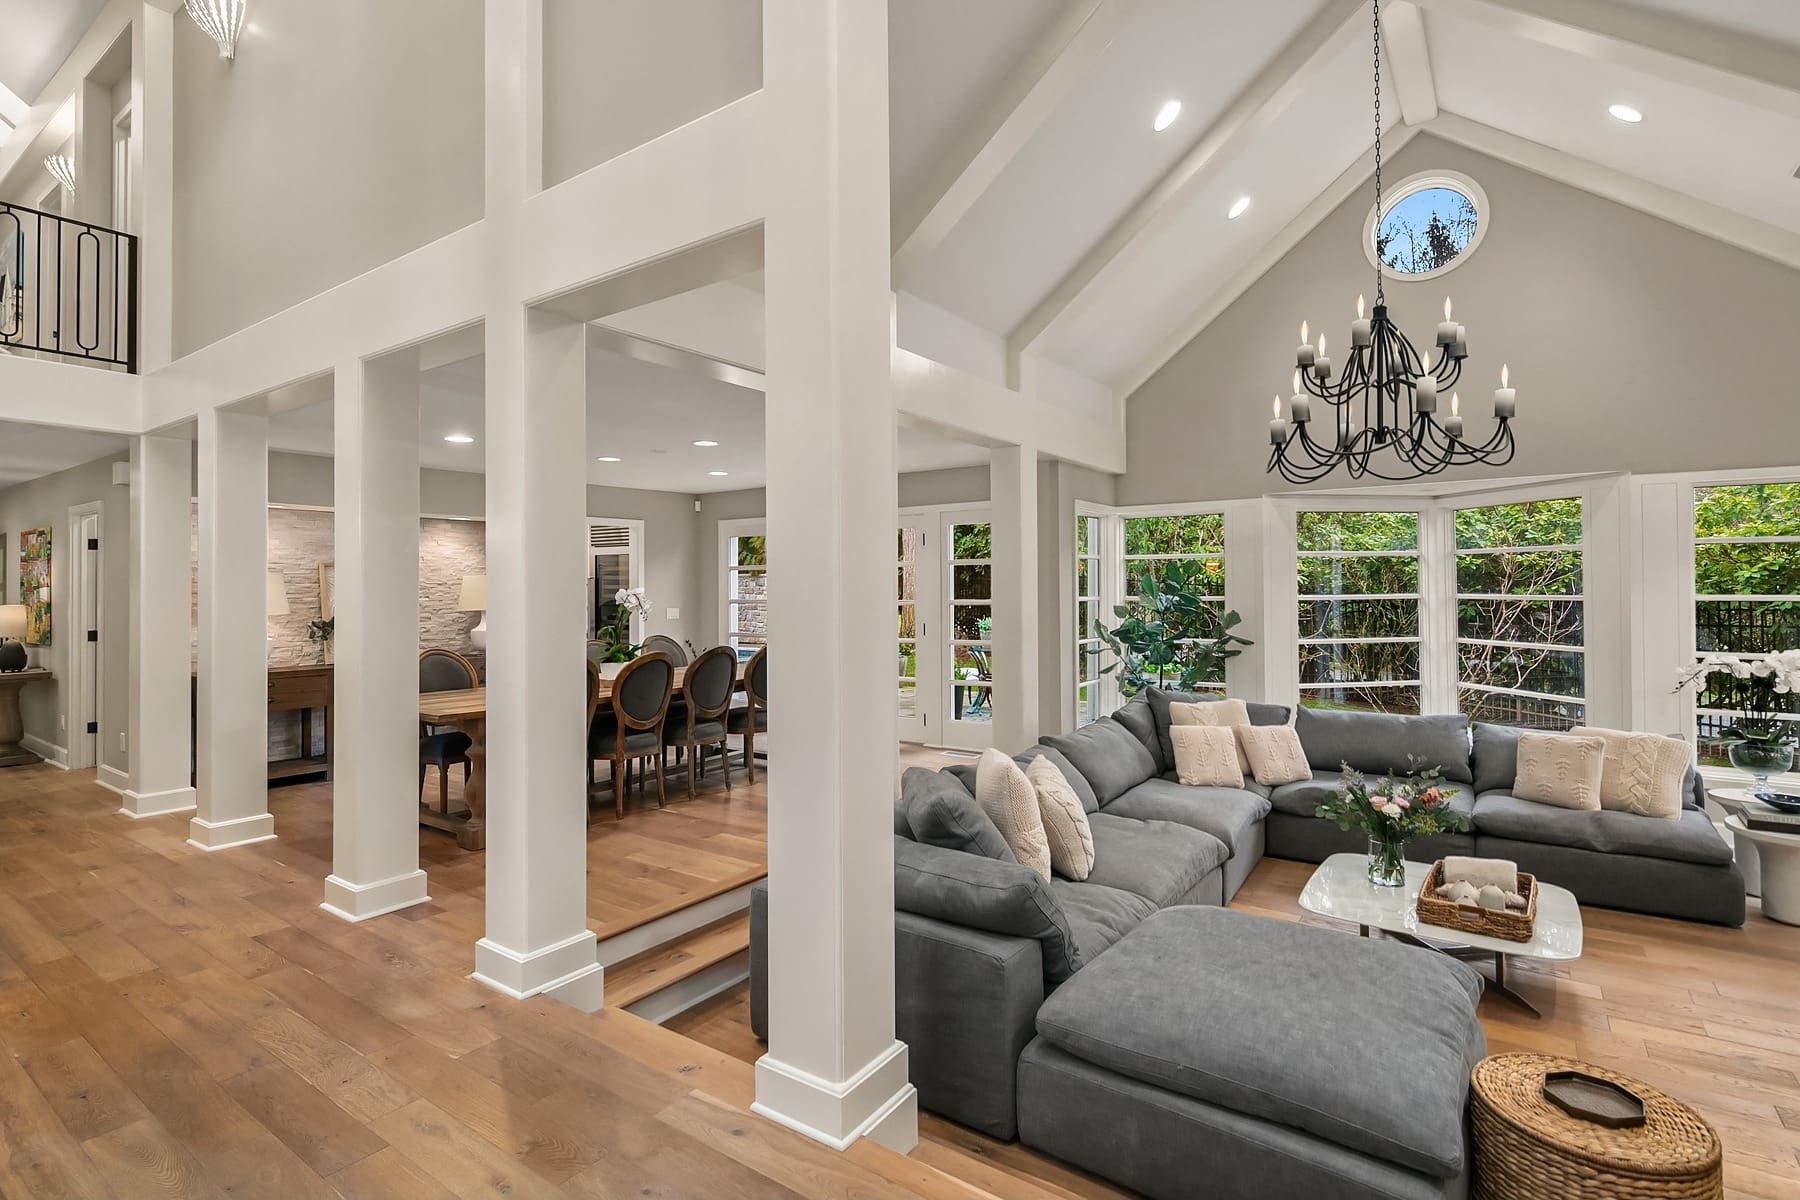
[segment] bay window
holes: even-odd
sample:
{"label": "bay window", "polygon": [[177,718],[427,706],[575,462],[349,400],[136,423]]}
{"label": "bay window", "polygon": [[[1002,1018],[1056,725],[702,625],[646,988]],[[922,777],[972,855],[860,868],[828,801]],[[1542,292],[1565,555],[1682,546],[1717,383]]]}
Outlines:
{"label": "bay window", "polygon": [[1310,707],[1416,714],[1422,711],[1422,683],[1420,603],[1419,512],[1303,511],[1296,514],[1295,533],[1298,603],[1297,653],[1299,702]]}

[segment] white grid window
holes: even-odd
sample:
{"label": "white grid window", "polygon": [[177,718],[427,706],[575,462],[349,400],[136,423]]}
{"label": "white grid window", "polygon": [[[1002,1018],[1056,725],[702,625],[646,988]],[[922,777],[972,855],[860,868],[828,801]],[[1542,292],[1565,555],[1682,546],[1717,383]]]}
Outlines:
{"label": "white grid window", "polygon": [[766,536],[759,534],[730,537],[727,548],[727,642],[739,652],[739,658],[748,658],[767,644],[767,555]]}
{"label": "white grid window", "polygon": [[[1800,481],[1699,487],[1694,490],[1694,611],[1695,649],[1699,655],[1756,655],[1800,646]],[[1696,737],[1702,763],[1725,765],[1727,745],[1718,737],[1725,727],[1742,718],[1737,691],[1742,685],[1725,674],[1713,674],[1695,697]]]}
{"label": "white grid window", "polygon": [[920,536],[918,529],[899,527],[897,544],[897,682],[899,715],[905,719],[915,719],[919,716],[917,695],[918,621],[918,598],[917,579]]}
{"label": "white grid window", "polygon": [[1102,614],[1099,607],[1101,566],[1100,559],[1101,517],[1077,515],[1075,525],[1075,669],[1077,682],[1076,711],[1077,725],[1083,725],[1102,717],[1101,675],[1103,643],[1097,631]]}
{"label": "white grid window", "polygon": [[952,720],[979,723],[991,723],[993,710],[992,627],[993,619],[991,526],[989,522],[951,524],[947,541],[950,673]]}
{"label": "white grid window", "polygon": [[[1186,632],[1194,639],[1213,639],[1224,631],[1225,597],[1225,543],[1224,518],[1221,512],[1195,512],[1127,517],[1122,521],[1125,604],[1135,615],[1147,615],[1139,598],[1146,579],[1161,578],[1170,564],[1177,562],[1196,564],[1198,569],[1189,584],[1204,596],[1202,626]],[[1199,682],[1224,686],[1223,668]]]}
{"label": "white grid window", "polygon": [[1302,511],[1296,514],[1298,613],[1298,677],[1301,703],[1311,707],[1417,714],[1421,711],[1419,514],[1415,512]]}
{"label": "white grid window", "polygon": [[1586,721],[1586,668],[1583,563],[1584,534],[1583,505],[1580,498],[1560,498],[1459,509],[1454,514],[1457,602],[1457,669],[1459,708],[1473,720],[1539,729],[1564,730]]}

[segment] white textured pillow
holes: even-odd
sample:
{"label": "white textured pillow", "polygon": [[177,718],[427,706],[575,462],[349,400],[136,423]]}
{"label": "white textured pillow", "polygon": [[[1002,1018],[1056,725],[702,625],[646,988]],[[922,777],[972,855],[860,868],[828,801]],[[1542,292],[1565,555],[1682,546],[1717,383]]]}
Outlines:
{"label": "white textured pillow", "polygon": [[1294,725],[1252,726],[1246,723],[1235,727],[1233,731],[1240,747],[1248,760],[1256,782],[1269,786],[1312,779],[1311,769]]}
{"label": "white textured pillow", "polygon": [[1654,734],[1578,726],[1570,732],[1578,736],[1596,737],[1605,741],[1605,759],[1599,799],[1603,809],[1673,820],[1681,817],[1683,784],[1693,751],[1683,739]]}
{"label": "white textured pillow", "polygon": [[999,750],[990,748],[983,753],[977,765],[976,800],[998,829],[1003,839],[1019,861],[1048,879],[1051,872],[1050,851],[1035,788],[1015,761]]}
{"label": "white textured pillow", "polygon": [[[1222,700],[1194,703],[1173,702],[1169,705],[1171,729],[1177,726],[1218,726],[1233,727],[1250,724],[1246,702],[1239,699]],[[1252,770],[1241,749],[1237,752],[1239,772],[1247,776]]]}
{"label": "white textured pillow", "polygon": [[1035,792],[1048,848],[1051,870],[1057,874],[1076,881],[1086,880],[1095,863],[1095,850],[1090,824],[1080,799],[1060,769],[1046,757],[1041,755],[1030,761],[1025,773]]}
{"label": "white textured pillow", "polygon": [[1172,723],[1170,733],[1175,755],[1178,780],[1182,785],[1239,788],[1244,786],[1244,776],[1237,760],[1236,740],[1230,727],[1203,725],[1178,725]]}
{"label": "white textured pillow", "polygon": [[1512,791],[1517,798],[1575,810],[1598,811],[1602,805],[1602,782],[1607,743],[1598,737],[1525,731],[1519,736],[1516,775]]}

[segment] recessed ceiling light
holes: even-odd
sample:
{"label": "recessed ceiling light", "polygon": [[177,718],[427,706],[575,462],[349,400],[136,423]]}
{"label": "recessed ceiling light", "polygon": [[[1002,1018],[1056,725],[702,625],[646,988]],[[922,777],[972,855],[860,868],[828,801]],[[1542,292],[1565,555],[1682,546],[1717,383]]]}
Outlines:
{"label": "recessed ceiling light", "polygon": [[616,456],[599,456],[597,459],[598,462],[607,463],[616,463],[622,460]]}
{"label": "recessed ceiling light", "polygon": [[1643,121],[1643,115],[1641,111],[1627,104],[1619,103],[1610,106],[1608,110],[1609,114],[1616,119],[1626,123],[1635,124]]}
{"label": "recessed ceiling light", "polygon": [[708,472],[709,475],[715,477],[724,477],[728,475],[728,472],[721,470],[714,470]]}
{"label": "recessed ceiling light", "polygon": [[475,439],[470,435],[459,433],[454,433],[445,436],[443,440],[448,443],[457,444],[468,444],[473,443]]}
{"label": "recessed ceiling light", "polygon": [[703,439],[693,441],[692,445],[705,448],[717,447],[720,444],[715,440]]}
{"label": "recessed ceiling light", "polygon": [[1162,132],[1172,125],[1178,117],[1182,108],[1181,102],[1176,99],[1170,99],[1159,109],[1153,121],[1153,131]]}
{"label": "recessed ceiling light", "polygon": [[1227,212],[1228,219],[1234,220],[1243,214],[1251,206],[1251,198],[1247,196],[1242,196],[1235,201]]}

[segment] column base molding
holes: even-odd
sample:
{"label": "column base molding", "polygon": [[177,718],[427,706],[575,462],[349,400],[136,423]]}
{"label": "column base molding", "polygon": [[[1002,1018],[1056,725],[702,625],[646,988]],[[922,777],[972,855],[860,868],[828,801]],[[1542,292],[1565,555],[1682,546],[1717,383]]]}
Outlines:
{"label": "column base molding", "polygon": [[142,819],[192,811],[196,808],[196,790],[191,786],[160,791],[142,792],[128,789],[123,792],[120,813],[134,819]]}
{"label": "column base molding", "polygon": [[209,852],[227,848],[275,839],[272,814],[260,813],[251,816],[218,822],[210,822],[197,817],[191,820],[188,844]]}
{"label": "column base molding", "polygon": [[386,879],[364,884],[353,883],[334,874],[327,877],[324,883],[324,900],[319,907],[325,911],[348,922],[358,922],[413,906],[428,901],[426,872],[420,869]]}
{"label": "column base molding", "polygon": [[573,937],[529,953],[521,953],[485,938],[476,943],[476,968],[471,977],[477,982],[519,1000],[544,994],[585,1012],[593,1013],[603,1007],[603,969],[597,961],[596,937],[591,930],[584,930]]}
{"label": "column base molding", "polygon": [[905,1155],[917,1145],[917,1095],[909,1080],[907,1047],[897,1040],[890,1047],[845,1082],[828,1081],[766,1055],[756,1062],[756,1098],[752,1112],[841,1151],[864,1137]]}

